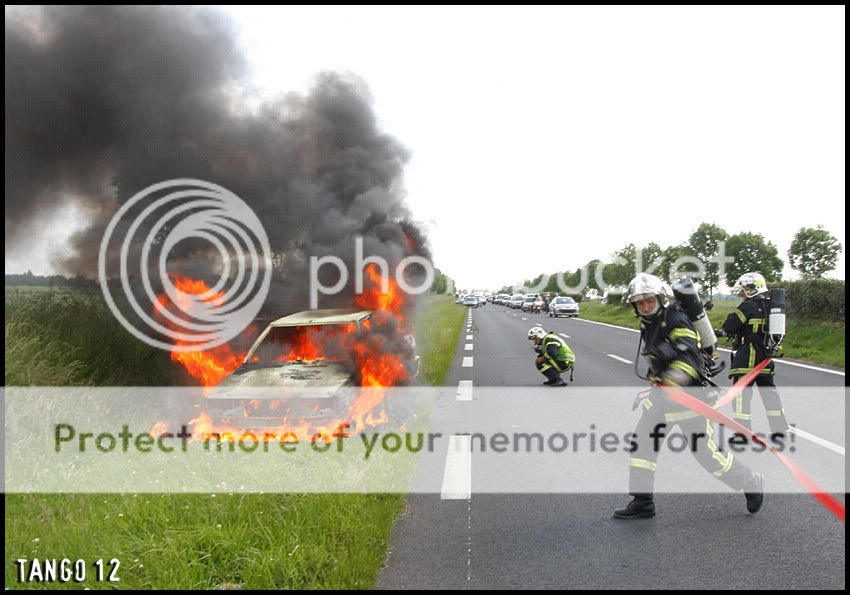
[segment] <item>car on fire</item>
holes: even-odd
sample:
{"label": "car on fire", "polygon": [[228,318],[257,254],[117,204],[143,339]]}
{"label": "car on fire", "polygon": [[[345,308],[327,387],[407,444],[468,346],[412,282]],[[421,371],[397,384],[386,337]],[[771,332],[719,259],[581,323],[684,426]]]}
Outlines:
{"label": "car on fire", "polygon": [[[278,427],[295,419],[319,424],[324,419],[338,417],[346,411],[363,379],[351,354],[355,342],[367,343],[374,328],[372,324],[374,311],[353,308],[303,311],[280,318],[270,323],[254,342],[240,366],[216,385],[203,401],[203,409],[215,426],[262,428]],[[412,384],[419,374],[419,360],[413,335],[401,336],[399,349],[408,381]]]}

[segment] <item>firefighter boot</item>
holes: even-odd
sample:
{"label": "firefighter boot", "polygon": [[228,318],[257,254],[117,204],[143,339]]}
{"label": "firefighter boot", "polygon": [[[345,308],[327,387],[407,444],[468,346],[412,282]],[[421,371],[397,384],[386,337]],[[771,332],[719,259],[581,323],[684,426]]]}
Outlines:
{"label": "firefighter boot", "polygon": [[764,475],[761,473],[754,472],[746,482],[743,489],[746,499],[748,513],[755,514],[764,508]]}
{"label": "firefighter boot", "polygon": [[543,384],[549,386],[553,386],[562,385],[563,381],[559,373],[554,369],[554,368],[550,367],[543,372],[547,379]]}
{"label": "firefighter boot", "polygon": [[655,508],[653,499],[651,495],[636,495],[627,505],[625,508],[618,509],[614,511],[614,519],[626,519],[649,518],[655,516]]}

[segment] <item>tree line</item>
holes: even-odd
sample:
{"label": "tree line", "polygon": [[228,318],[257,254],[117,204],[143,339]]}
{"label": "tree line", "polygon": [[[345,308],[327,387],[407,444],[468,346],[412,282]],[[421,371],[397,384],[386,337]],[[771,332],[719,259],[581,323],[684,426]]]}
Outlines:
{"label": "tree line", "polygon": [[[611,261],[605,262],[595,259],[575,270],[552,274],[541,291],[552,292],[563,292],[558,283],[558,275],[562,278],[562,285],[600,291],[609,286],[622,286],[627,284],[637,271],[651,272],[669,283],[677,276],[687,275],[702,285],[707,295],[712,295],[722,281],[731,286],[744,272],[755,271],[761,272],[769,283],[781,281],[784,263],[775,245],[759,233],[745,232],[732,235],[716,224],[702,223],[690,236],[686,242],[664,248],[653,242],[639,248],[632,242],[613,253]],[[821,279],[827,273],[835,269],[842,247],[838,240],[822,227],[802,228],[796,233],[787,254],[791,268],[799,272],[803,280]],[[541,287],[545,274],[525,282],[526,288]],[[514,288],[508,286],[501,288],[500,293],[512,293]],[[601,285],[595,272],[602,266]]]}

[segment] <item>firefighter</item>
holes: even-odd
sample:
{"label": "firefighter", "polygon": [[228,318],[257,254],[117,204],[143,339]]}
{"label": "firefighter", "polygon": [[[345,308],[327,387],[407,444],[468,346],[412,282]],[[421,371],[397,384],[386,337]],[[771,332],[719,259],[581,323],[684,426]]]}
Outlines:
{"label": "firefighter", "polygon": [[562,338],[552,332],[548,332],[540,326],[535,326],[528,331],[528,339],[534,343],[537,356],[535,363],[536,367],[547,379],[543,384],[549,386],[563,386],[567,384],[560,375],[574,369],[575,357],[573,352]]}
{"label": "firefighter", "polygon": [[[640,403],[642,412],[635,431],[634,448],[629,457],[629,487],[632,500],[623,508],[614,511],[614,519],[648,518],[655,515],[653,492],[658,453],[672,426],[679,425],[689,443],[687,448],[704,468],[736,491],[744,491],[748,512],[755,513],[762,508],[764,476],[759,473],[754,473],[734,458],[731,452],[720,452],[714,439],[716,434],[713,424],[702,416],[667,399],[661,390],[655,388]],[[640,318],[641,341],[645,346],[642,354],[649,362],[649,377],[654,383],[672,386],[700,386],[704,383],[706,361],[700,349],[699,337],[688,317],[676,301],[666,304],[667,290],[660,278],[641,272],[629,284],[627,298]]]}
{"label": "firefighter", "polygon": [[[729,314],[718,334],[733,340],[733,352],[729,377],[736,381],[771,354],[767,350],[767,327],[769,311],[768,289],[764,276],[757,272],[749,272],[741,276],[733,287],[733,291],[737,291],[743,301],[733,313]],[[789,428],[774,380],[774,364],[772,360],[747,387],[754,383],[759,386],[771,433],[784,434]],[[752,388],[747,388],[738,395],[734,404],[733,418],[748,429],[752,429]]]}

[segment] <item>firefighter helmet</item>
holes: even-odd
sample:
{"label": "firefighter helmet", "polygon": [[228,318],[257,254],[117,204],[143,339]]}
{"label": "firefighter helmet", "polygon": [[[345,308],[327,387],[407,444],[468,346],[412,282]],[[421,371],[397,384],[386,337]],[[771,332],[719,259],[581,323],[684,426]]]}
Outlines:
{"label": "firefighter helmet", "polygon": [[749,272],[742,275],[737,281],[733,287],[733,291],[739,292],[743,292],[748,299],[764,293],[768,293],[768,288],[764,276],[757,272]]}
{"label": "firefighter helmet", "polygon": [[528,339],[533,341],[534,340],[540,341],[546,336],[547,332],[541,326],[536,326],[531,328],[528,332]]}
{"label": "firefighter helmet", "polygon": [[[640,273],[629,282],[628,290],[627,301],[633,305],[636,313],[646,317],[651,317],[658,313],[665,304],[668,293],[664,282],[657,276],[646,273]],[[637,307],[637,302],[651,297],[656,297],[657,303],[655,308],[651,313],[641,314]]]}

